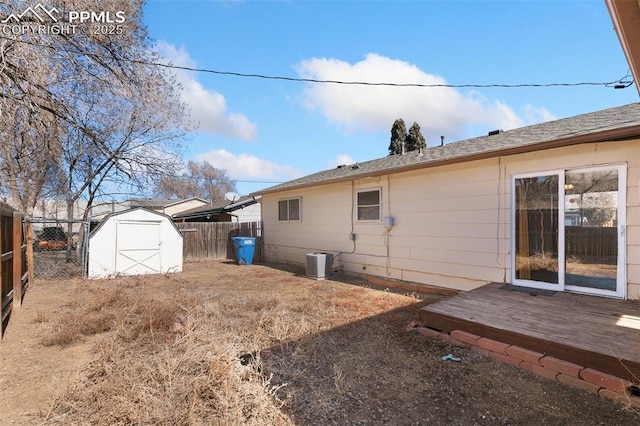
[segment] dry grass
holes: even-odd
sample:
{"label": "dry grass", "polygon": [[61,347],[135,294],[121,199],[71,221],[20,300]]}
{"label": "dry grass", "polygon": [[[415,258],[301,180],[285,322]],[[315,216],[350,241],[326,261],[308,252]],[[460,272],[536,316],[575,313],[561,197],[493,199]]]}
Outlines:
{"label": "dry grass", "polygon": [[[252,288],[250,280],[236,291],[225,282],[201,283],[194,288],[180,288],[172,277],[136,278],[91,282],[89,286],[81,283],[60,314],[46,325],[50,328],[41,342],[45,345],[69,346],[96,334],[97,356],[56,398],[44,419],[47,424],[118,424],[191,425],[202,424],[284,425],[293,423],[281,409],[289,397],[285,383],[272,384],[270,375],[262,371],[261,351],[267,348],[288,348],[287,352],[306,357],[313,348],[313,334],[371,313],[411,302],[408,298],[372,297],[364,304],[348,300],[351,294],[362,294],[366,289],[347,287],[338,291],[311,281],[281,275],[273,284],[273,289]],[[345,371],[335,365],[335,388],[341,392],[345,389]],[[309,303],[321,294],[322,303]],[[296,375],[304,375],[301,368]]]}
{"label": "dry grass", "polygon": [[[83,370],[80,375],[54,402],[46,418],[50,423],[73,424],[252,424],[252,419],[268,420],[271,424],[286,423],[278,409],[278,402],[270,396],[271,389],[267,380],[256,370],[255,365],[242,366],[237,357],[245,347],[227,323],[223,312],[209,306],[199,297],[168,298],[161,295],[140,295],[130,289],[113,293],[101,289],[96,292],[89,292],[86,304],[58,324],[56,332],[46,344],[71,344],[75,338],[102,331],[111,331],[97,343],[98,357]],[[118,301],[109,308],[97,308],[108,294],[107,301]]]}
{"label": "dry grass", "polygon": [[[537,378],[436,340],[427,340],[419,334],[404,331],[423,302],[411,297],[332,281],[318,282],[264,266],[242,268],[222,263],[187,265],[183,274],[129,278],[60,284],[66,291],[62,308],[42,315],[42,342],[52,346],[95,345],[93,360],[80,369],[73,379],[60,386],[49,408],[41,414],[40,424],[57,425],[271,425],[368,424],[638,424],[631,414],[608,408],[608,401]],[[459,363],[444,363],[440,357],[451,352],[464,359]],[[525,389],[526,395],[516,396]]]}

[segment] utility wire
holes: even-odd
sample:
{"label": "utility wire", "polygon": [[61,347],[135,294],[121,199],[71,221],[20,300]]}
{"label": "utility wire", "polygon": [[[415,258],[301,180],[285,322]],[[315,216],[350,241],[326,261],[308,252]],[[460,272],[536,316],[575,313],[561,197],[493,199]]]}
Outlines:
{"label": "utility wire", "polygon": [[514,88],[537,87],[560,87],[583,86],[611,86],[618,83],[622,83],[630,85],[634,82],[623,82],[620,80],[616,80],[609,82],[589,82],[567,83],[528,83],[506,84],[457,84],[435,83],[401,83],[379,82],[350,81],[323,79],[301,78],[238,72],[228,71],[222,71],[204,68],[199,68],[152,62],[132,60],[134,62],[150,66],[156,66],[180,70],[248,78],[252,78],[298,82],[351,85],[380,86],[403,87],[413,87],[434,88],[438,87],[449,88]]}
{"label": "utility wire", "polygon": [[[248,73],[182,66],[164,63],[123,58],[119,58],[121,61],[149,66],[164,67],[170,69],[237,77],[296,82],[301,82],[323,84],[399,87],[434,88],[520,88],[598,86],[612,87],[619,89],[628,87],[634,83],[633,78],[629,81],[624,80],[629,74],[621,79],[605,82],[550,83],[525,83],[503,84],[477,84],[473,83],[465,84],[430,83],[403,83],[381,82],[352,81],[279,76],[254,73]],[[27,40],[22,40],[0,35],[0,38],[15,42],[48,48],[54,47]],[[97,59],[110,59],[98,54],[65,49],[67,52],[83,56],[93,57]]]}

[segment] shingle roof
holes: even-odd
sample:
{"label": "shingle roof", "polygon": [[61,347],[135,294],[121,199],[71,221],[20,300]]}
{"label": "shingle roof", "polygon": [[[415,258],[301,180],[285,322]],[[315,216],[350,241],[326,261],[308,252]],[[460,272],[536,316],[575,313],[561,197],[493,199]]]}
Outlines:
{"label": "shingle roof", "polygon": [[180,219],[200,217],[219,214],[225,212],[232,212],[252,205],[258,202],[255,198],[246,196],[240,198],[237,202],[232,202],[224,200],[211,206],[202,206],[187,210],[173,215],[173,218]]}
{"label": "shingle roof", "polygon": [[445,164],[499,156],[519,152],[533,151],[560,146],[599,141],[603,141],[640,136],[640,102],[627,105],[524,127],[498,133],[494,135],[478,137],[426,149],[421,155],[415,151],[400,155],[394,155],[356,164],[322,171],[258,191],[249,195],[255,195],[371,176]]}
{"label": "shingle roof", "polygon": [[132,198],[129,200],[132,207],[143,207],[151,209],[158,208],[163,208],[189,201],[194,200],[198,200],[203,202],[208,203],[208,201],[204,199],[197,197],[190,197],[192,198],[178,199],[173,199],[151,198]]}

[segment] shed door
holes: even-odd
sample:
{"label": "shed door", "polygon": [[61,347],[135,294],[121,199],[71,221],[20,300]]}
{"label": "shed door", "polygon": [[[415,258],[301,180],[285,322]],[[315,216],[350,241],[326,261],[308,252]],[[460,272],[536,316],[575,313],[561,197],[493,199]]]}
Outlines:
{"label": "shed door", "polygon": [[160,254],[161,240],[161,221],[119,221],[117,224],[116,272],[125,275],[135,275],[161,272],[161,258]]}

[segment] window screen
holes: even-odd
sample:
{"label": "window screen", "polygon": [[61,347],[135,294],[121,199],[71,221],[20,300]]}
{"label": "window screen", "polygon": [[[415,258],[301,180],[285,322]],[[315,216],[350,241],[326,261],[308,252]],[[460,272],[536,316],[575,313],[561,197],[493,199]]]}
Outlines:
{"label": "window screen", "polygon": [[300,201],[299,197],[294,199],[279,200],[278,205],[278,217],[279,221],[300,221]]}
{"label": "window screen", "polygon": [[357,220],[380,220],[380,189],[368,191],[362,191],[357,193]]}

